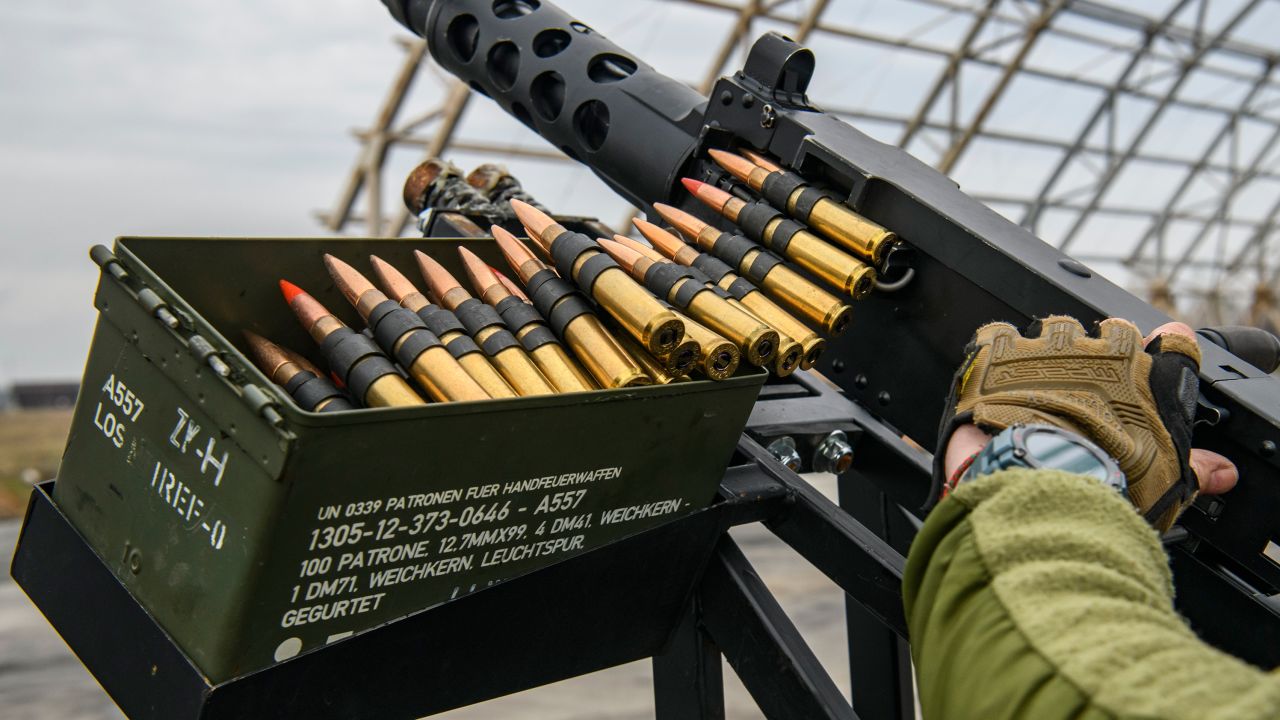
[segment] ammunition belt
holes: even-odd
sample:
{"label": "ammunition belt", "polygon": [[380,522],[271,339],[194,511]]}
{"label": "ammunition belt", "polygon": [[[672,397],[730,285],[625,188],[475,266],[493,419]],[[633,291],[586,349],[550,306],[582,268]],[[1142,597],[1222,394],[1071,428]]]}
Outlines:
{"label": "ammunition belt", "polygon": [[383,376],[396,373],[394,366],[371,339],[348,328],[341,328],[328,335],[321,344],[321,348],[329,362],[330,367],[357,398],[363,399],[372,383]]}
{"label": "ammunition belt", "polygon": [[692,266],[698,269],[711,278],[713,282],[718,282],[728,273],[733,272],[733,268],[718,258],[705,253],[699,253],[693,262]]}
{"label": "ammunition belt", "polygon": [[[779,254],[785,254],[786,248],[794,236],[805,229],[803,225],[783,216],[781,212],[766,203],[760,202],[747,203],[738,216],[736,222],[750,237],[758,239]],[[768,225],[776,219],[782,219],[766,241],[765,231]]]}
{"label": "ammunition belt", "polygon": [[[386,352],[395,352],[397,360],[402,367],[409,368],[422,352],[441,345],[438,336],[431,332],[423,320],[416,314],[389,300],[378,304],[370,313],[368,323],[378,344]],[[398,349],[395,344],[408,333]]]}
{"label": "ammunition belt", "polygon": [[453,313],[437,305],[427,305],[417,312],[418,317],[423,320],[429,330],[440,338],[451,332],[466,334],[466,329]]}
{"label": "ammunition belt", "polygon": [[329,412],[354,409],[354,407],[343,394],[326,378],[320,377],[308,371],[297,373],[284,387],[300,406],[308,410],[315,411],[318,406],[327,400],[331,401],[320,412]]}
{"label": "ammunition belt", "polygon": [[532,276],[526,284],[526,288],[535,307],[547,320],[550,327],[557,336],[563,338],[565,327],[580,315],[594,313],[592,306],[576,288],[550,270],[545,268]]}
{"label": "ammunition belt", "polygon": [[782,262],[779,258],[743,236],[726,232],[721,234],[713,244],[712,250],[718,258],[734,267],[741,269],[742,260],[751,250],[760,251],[749,267],[743,270],[748,279],[758,284],[774,267]]}
{"label": "ammunition belt", "polygon": [[[601,273],[610,268],[618,268],[617,264],[606,254],[599,251],[599,245],[586,236],[572,231],[566,231],[555,238],[551,244],[551,256],[562,277],[573,277],[576,282],[586,293],[590,294],[595,283]],[[576,275],[573,274],[573,268],[579,256],[589,250],[594,250],[598,252],[583,264]]]}
{"label": "ammunition belt", "polygon": [[516,336],[526,350],[530,351],[547,344],[557,342],[555,335],[546,327],[543,317],[534,307],[514,296],[509,296],[496,304],[495,308],[509,327],[515,329],[518,333],[530,324],[536,326]]}

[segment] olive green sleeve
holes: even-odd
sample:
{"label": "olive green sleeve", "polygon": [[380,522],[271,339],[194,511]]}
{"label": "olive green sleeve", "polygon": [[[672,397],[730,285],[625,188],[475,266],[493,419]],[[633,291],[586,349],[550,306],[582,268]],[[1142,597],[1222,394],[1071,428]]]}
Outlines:
{"label": "olive green sleeve", "polygon": [[910,550],[904,577],[904,597],[921,704],[926,720],[1033,718],[1037,720],[1136,718],[1179,720],[1280,718],[1280,680],[1200,642],[1173,610],[1171,576],[1158,536],[1121,496],[1090,479],[1056,471],[1009,470],[963,485],[933,511]]}

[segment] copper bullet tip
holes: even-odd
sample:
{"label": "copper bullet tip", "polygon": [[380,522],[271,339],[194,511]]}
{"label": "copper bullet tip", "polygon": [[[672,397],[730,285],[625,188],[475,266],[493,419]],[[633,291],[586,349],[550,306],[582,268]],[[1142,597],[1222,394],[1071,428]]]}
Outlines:
{"label": "copper bullet tip", "polygon": [[510,278],[496,269],[489,267],[500,283],[513,295],[527,303],[531,303],[530,299],[525,293],[523,289]]}
{"label": "copper bullet tip", "polygon": [[711,149],[707,152],[714,162],[738,179],[744,181],[756,167],[754,163],[736,154],[721,150]]}
{"label": "copper bullet tip", "polygon": [[649,246],[642,243],[632,238],[624,236],[619,234],[615,234],[613,240],[627,248],[632,250],[647,258],[656,262],[668,262],[667,258]]}
{"label": "copper bullet tip", "polygon": [[535,240],[546,248],[554,237],[547,237],[547,231],[553,227],[560,227],[551,217],[531,205],[517,199],[511,199],[509,203],[521,223],[529,232],[530,238]]}
{"label": "copper bullet tip", "polygon": [[639,232],[661,253],[668,258],[673,258],[683,248],[688,246],[681,239],[660,227],[647,221],[636,218],[632,222]]}
{"label": "copper bullet tip", "polygon": [[289,382],[297,373],[292,373],[283,377],[277,377],[277,373],[287,364],[292,363],[300,370],[310,372],[319,377],[323,377],[324,373],[304,357],[288,349],[278,345],[257,334],[244,329],[243,334],[258,367],[274,382],[283,385]]}
{"label": "copper bullet tip", "polygon": [[513,268],[517,268],[523,263],[535,258],[532,252],[513,234],[498,225],[493,225],[490,229],[491,233],[507,261]]}
{"label": "copper bullet tip", "polygon": [[348,264],[330,254],[325,254],[323,257],[326,268],[340,291],[348,302],[359,309],[359,300],[366,292],[376,289],[367,278]]}
{"label": "copper bullet tip", "polygon": [[287,348],[278,346],[280,350],[289,361],[294,363],[303,369],[319,377],[324,377],[325,373],[303,356]]}
{"label": "copper bullet tip", "polygon": [[484,294],[493,285],[500,284],[488,265],[477,256],[465,248],[459,247],[458,252],[473,289],[478,293]]}
{"label": "copper bullet tip", "polygon": [[402,302],[406,296],[421,292],[403,273],[389,263],[375,255],[371,255],[369,259],[375,274],[386,293],[397,302]]}
{"label": "copper bullet tip", "polygon": [[617,242],[610,240],[601,238],[596,240],[604,250],[630,274],[633,270],[637,262],[643,258],[641,254]]}
{"label": "copper bullet tip", "polygon": [[709,224],[688,213],[675,207],[661,203],[654,203],[654,207],[661,218],[673,226],[687,238],[696,238]]}
{"label": "copper bullet tip", "polygon": [[283,365],[289,361],[281,347],[261,336],[244,329],[243,335],[258,366],[266,375],[274,381],[275,372]]}
{"label": "copper bullet tip", "polygon": [[446,294],[455,289],[463,289],[461,285],[453,275],[434,259],[422,252],[415,250],[414,255],[422,275],[426,283],[429,294],[439,305]]}
{"label": "copper bullet tip", "polygon": [[681,182],[695,197],[719,213],[725,205],[733,196],[717,187],[685,177]]}
{"label": "copper bullet tip", "polygon": [[522,271],[531,260],[535,262],[527,268],[537,266],[539,270],[546,266],[532,253],[528,247],[511,233],[494,224],[491,228],[491,232],[509,266],[525,281],[529,279]]}
{"label": "copper bullet tip", "polygon": [[741,148],[739,152],[745,157],[757,166],[765,169],[771,172],[777,172],[783,170],[782,166],[776,163],[764,155],[753,150],[745,148]]}

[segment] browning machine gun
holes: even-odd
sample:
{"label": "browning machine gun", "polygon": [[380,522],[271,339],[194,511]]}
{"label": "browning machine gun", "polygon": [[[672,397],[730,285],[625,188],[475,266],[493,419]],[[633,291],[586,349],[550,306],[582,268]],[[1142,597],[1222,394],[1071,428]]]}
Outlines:
{"label": "browning machine gun", "polygon": [[[927,459],[900,440],[902,434],[932,449],[948,385],[968,337],[978,325],[997,318],[1023,327],[1034,317],[1064,312],[1088,324],[1109,316],[1129,318],[1147,332],[1170,318],[966,195],[953,181],[896,147],[882,144],[812,104],[805,92],[816,63],[814,53],[776,32],[757,39],[740,71],[718,80],[708,98],[661,73],[548,2],[533,0],[384,0],[394,17],[426,41],[435,60],[575,160],[580,161],[631,203],[650,212],[655,201],[674,205],[726,230],[732,227],[681,188],[680,178],[690,176],[734,192],[739,186],[706,156],[709,149],[750,149],[771,157],[867,218],[898,234],[902,244],[881,267],[881,287],[858,305],[848,331],[834,339],[816,369],[843,389],[848,415],[840,419],[838,405],[804,405],[806,379],[767,385],[748,431],[764,445],[783,435],[799,438],[840,426],[856,437],[856,459],[842,484],[842,505],[902,552],[914,531],[899,507],[918,514],[929,488]],[[1202,332],[1202,395],[1195,444],[1224,453],[1240,466],[1240,485],[1225,497],[1201,498],[1167,539],[1174,559],[1180,607],[1207,640],[1267,667],[1280,663],[1280,629],[1274,600],[1280,589],[1280,384],[1270,374],[1276,363],[1274,340],[1231,329]]]}

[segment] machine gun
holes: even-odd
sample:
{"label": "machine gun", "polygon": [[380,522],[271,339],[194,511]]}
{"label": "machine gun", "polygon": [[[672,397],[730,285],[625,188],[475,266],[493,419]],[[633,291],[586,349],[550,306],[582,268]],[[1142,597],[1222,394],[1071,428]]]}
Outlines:
{"label": "machine gun", "polygon": [[[876,490],[844,507],[903,552],[913,531],[901,518],[923,506],[928,488],[927,464],[902,441],[901,435],[932,445],[948,384],[973,328],[996,318],[1024,327],[1032,318],[1062,312],[1089,323],[1111,316],[1129,318],[1148,331],[1169,318],[962,192],[953,181],[897,148],[876,141],[811,103],[805,92],[816,63],[813,52],[772,32],[755,41],[742,70],[718,80],[708,98],[663,75],[550,3],[533,0],[384,0],[394,17],[426,41],[436,61],[594,173],[636,206],[648,210],[655,201],[676,205],[722,228],[731,227],[681,190],[681,176],[722,183],[724,176],[705,151],[741,144],[767,152],[836,195],[857,212],[897,233],[911,252],[908,282],[892,292],[877,292],[862,302],[849,331],[835,340],[817,369],[840,386],[859,416],[842,419],[858,437],[857,458],[849,477]],[[1240,485],[1225,497],[1201,498],[1166,540],[1174,559],[1181,609],[1206,640],[1266,667],[1280,663],[1280,619],[1274,599],[1280,589],[1280,385],[1274,377],[1275,346],[1260,342],[1253,352],[1240,349],[1257,339],[1221,330],[1202,333],[1202,394],[1195,443],[1230,457],[1240,467]],[[764,442],[785,434],[824,431],[839,423],[829,403],[806,421],[805,392],[768,385],[748,431]]]}
{"label": "machine gun", "polygon": [[[733,187],[706,151],[745,145],[766,152],[901,238],[904,249],[886,258],[887,282],[860,303],[849,330],[829,344],[817,374],[801,371],[764,385],[710,505],[490,586],[455,587],[449,599],[303,649],[294,636],[275,647],[272,664],[204,671],[123,581],[145,569],[133,536],[108,559],[79,532],[64,509],[97,507],[89,502],[59,503],[50,481],[36,488],[11,569],[13,576],[129,716],[162,719],[420,717],[642,658],[653,657],[656,716],[664,719],[724,717],[721,655],[731,664],[766,716],[777,718],[913,718],[912,678],[900,590],[904,556],[919,526],[930,483],[930,452],[949,382],[972,329],[995,318],[1021,325],[1049,313],[1067,313],[1087,322],[1120,315],[1149,330],[1168,318],[965,195],[948,178],[813,107],[805,94],[815,55],[781,35],[768,34],[755,43],[742,71],[718,81],[709,99],[663,76],[549,3],[536,0],[383,0],[396,18],[427,40],[435,60],[597,174],[639,208],[665,201],[724,229],[730,226],[680,189],[682,176]],[[1165,538],[1173,560],[1179,608],[1206,641],[1264,668],[1280,665],[1280,383],[1266,374],[1278,361],[1276,339],[1237,328],[1203,332],[1202,394],[1195,444],[1230,456],[1241,469],[1241,484],[1227,496],[1201,499]],[[341,455],[311,452],[304,461],[284,462],[280,406],[221,359],[238,355],[215,328],[243,326],[243,317],[221,300],[225,286],[189,280],[186,294],[205,299],[207,318],[165,282],[131,248],[179,271],[193,263],[177,243],[124,238],[115,253],[96,247],[91,256],[103,269],[100,328],[89,362],[122,364],[166,398],[199,396],[270,463],[307,470]],[[850,706],[726,530],[758,521],[845,591],[852,691]],[[204,257],[237,268],[299,252],[300,243],[227,242]],[[112,477],[133,479],[132,454],[116,468],[66,471],[59,488],[94,479],[124,500]],[[260,512],[265,495],[236,495],[258,528],[293,527],[297,514]],[[793,472],[804,467],[839,471],[839,507]],[[442,213],[424,216],[428,236],[465,234]],[[259,541],[244,548],[274,562],[288,556]],[[378,433],[421,433],[416,421],[374,427]],[[202,544],[221,549],[227,526],[217,521]],[[194,565],[200,578],[234,577],[207,563]],[[178,630],[204,629],[205,617],[179,616]],[[168,525],[157,523],[165,552],[176,553]],[[253,487],[290,494],[273,476]],[[403,245],[384,239],[350,241],[368,247]],[[350,470],[351,475],[378,472],[387,463]],[[265,610],[243,616],[283,623]],[[235,597],[248,598],[247,589],[225,582]],[[672,483],[688,478],[653,471]]]}

